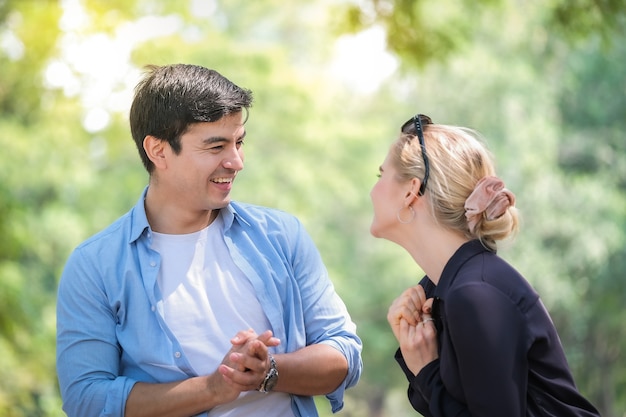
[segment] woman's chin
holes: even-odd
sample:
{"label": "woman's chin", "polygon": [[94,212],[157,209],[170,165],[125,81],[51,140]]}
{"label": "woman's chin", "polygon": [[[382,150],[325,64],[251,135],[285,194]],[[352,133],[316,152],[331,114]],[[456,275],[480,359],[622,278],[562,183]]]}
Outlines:
{"label": "woman's chin", "polygon": [[373,224],[370,227],[370,233],[373,237],[378,238],[382,237],[381,236],[380,231],[375,223],[371,223]]}

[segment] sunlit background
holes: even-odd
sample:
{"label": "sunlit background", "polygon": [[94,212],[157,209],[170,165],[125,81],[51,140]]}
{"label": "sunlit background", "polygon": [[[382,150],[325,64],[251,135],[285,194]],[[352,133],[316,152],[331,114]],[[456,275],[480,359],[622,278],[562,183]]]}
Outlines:
{"label": "sunlit background", "polygon": [[[62,416],[55,369],[55,290],[66,258],[76,245],[129,210],[148,181],[129,133],[127,118],[134,87],[146,64],[193,63],[213,68],[255,94],[246,141],[246,166],[235,187],[234,198],[296,213],[316,241],[340,295],[344,298],[364,343],[364,374],[358,386],[348,391],[341,415],[359,417],[400,417],[416,415],[406,399],[406,382],[392,357],[397,346],[385,320],[388,305],[403,289],[420,279],[421,271],[398,246],[370,237],[371,206],[369,196],[379,166],[402,123],[417,112],[429,114],[435,122],[466,126],[479,130],[496,158],[499,174],[515,193],[522,218],[522,233],[499,250],[537,288],[553,316],[580,389],[608,417],[626,417],[626,326],[626,78],[626,10],[619,0],[560,0],[519,3],[512,0],[362,1],[301,0],[186,0],[0,0],[0,313],[0,415],[10,417]],[[322,417],[332,415],[325,399],[317,399]]]}

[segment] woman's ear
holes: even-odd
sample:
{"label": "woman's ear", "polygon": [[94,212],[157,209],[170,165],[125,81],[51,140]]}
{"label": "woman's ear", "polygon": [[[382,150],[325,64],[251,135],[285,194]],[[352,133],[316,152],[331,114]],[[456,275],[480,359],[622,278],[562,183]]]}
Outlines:
{"label": "woman's ear", "polygon": [[149,135],[144,138],[143,147],[148,157],[152,162],[156,168],[164,168],[167,166],[166,163],[165,152],[164,152],[167,142],[150,135]]}
{"label": "woman's ear", "polygon": [[421,181],[417,178],[413,178],[410,182],[410,184],[407,192],[405,196],[405,202],[406,206],[410,206],[411,205],[419,198],[418,195],[419,189],[421,185]]}

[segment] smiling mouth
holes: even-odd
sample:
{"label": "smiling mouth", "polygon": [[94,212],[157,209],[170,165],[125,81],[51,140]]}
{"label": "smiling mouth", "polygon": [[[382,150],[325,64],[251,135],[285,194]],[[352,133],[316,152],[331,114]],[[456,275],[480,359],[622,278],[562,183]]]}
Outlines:
{"label": "smiling mouth", "polygon": [[234,179],[234,177],[221,177],[219,178],[210,179],[212,180],[210,181],[218,184],[225,184],[232,183]]}

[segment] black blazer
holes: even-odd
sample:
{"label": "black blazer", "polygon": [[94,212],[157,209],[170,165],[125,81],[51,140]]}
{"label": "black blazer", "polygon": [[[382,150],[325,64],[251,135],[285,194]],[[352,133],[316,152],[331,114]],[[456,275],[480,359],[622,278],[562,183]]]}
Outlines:
{"label": "black blazer", "polygon": [[463,244],[447,263],[437,286],[425,276],[421,282],[428,298],[434,297],[433,314],[438,332],[439,358],[426,366],[416,376],[406,367],[399,348],[395,356],[409,382],[408,396],[413,408],[427,417],[461,416],[502,417],[551,416],[566,417],[599,417],[599,413],[577,390],[555,327],[539,296],[525,279],[509,264],[476,240]]}

